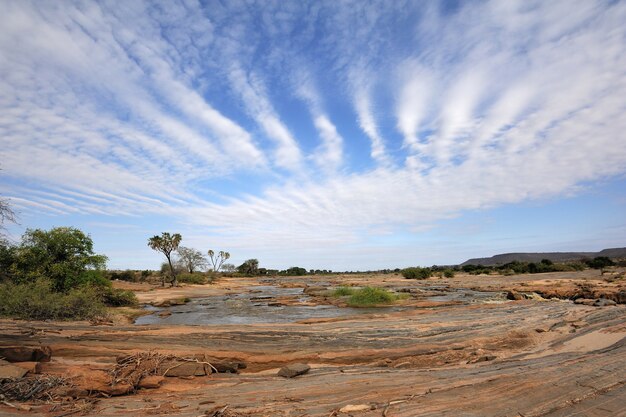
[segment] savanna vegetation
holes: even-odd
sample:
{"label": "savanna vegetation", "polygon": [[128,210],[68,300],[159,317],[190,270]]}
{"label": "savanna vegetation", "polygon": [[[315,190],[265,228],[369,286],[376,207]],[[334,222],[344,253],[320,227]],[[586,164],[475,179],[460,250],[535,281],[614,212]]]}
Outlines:
{"label": "savanna vegetation", "polygon": [[492,273],[505,275],[524,274],[531,274],[551,272],[578,271],[588,268],[600,269],[614,264],[609,258],[602,257],[598,257],[590,260],[584,260],[562,263],[555,263],[545,258],[539,262],[529,262],[515,261],[500,265],[494,266],[472,265],[465,265],[460,268],[463,272],[474,275],[487,274],[492,274]]}
{"label": "savanna vegetation", "polygon": [[363,288],[343,287],[338,287],[330,294],[334,297],[345,297],[349,307],[372,307],[380,305],[388,305],[400,299],[406,298],[406,294],[398,294],[382,288],[368,286]]}
{"label": "savanna vegetation", "polygon": [[0,315],[28,319],[88,319],[103,315],[107,306],[126,306],[136,304],[136,298],[132,292],[113,288],[106,274],[106,256],[94,253],[93,242],[90,236],[75,228],[67,227],[58,227],[49,230],[35,229],[28,229],[18,244],[12,244],[4,239],[0,245]]}

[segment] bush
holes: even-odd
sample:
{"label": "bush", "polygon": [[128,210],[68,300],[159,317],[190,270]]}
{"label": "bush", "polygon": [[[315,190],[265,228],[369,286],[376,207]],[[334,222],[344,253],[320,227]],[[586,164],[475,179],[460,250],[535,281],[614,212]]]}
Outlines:
{"label": "bush", "polygon": [[362,307],[373,306],[381,304],[390,304],[400,298],[397,295],[385,289],[373,287],[365,287],[353,292],[348,300],[348,305],[352,307]]}
{"label": "bush", "polygon": [[113,271],[109,272],[109,279],[112,280],[119,280],[131,282],[136,282],[137,280],[135,272],[130,270],[125,270],[123,271]]}
{"label": "bush", "polygon": [[100,290],[102,291],[101,296],[104,303],[108,306],[118,307],[123,306],[135,306],[138,302],[136,296],[132,291],[107,287],[101,287]]}
{"label": "bush", "polygon": [[448,278],[452,278],[456,275],[455,274],[454,270],[450,269],[445,269],[443,272],[444,277]]}
{"label": "bush", "polygon": [[405,278],[410,279],[426,279],[432,276],[432,270],[429,268],[414,267],[410,267],[402,270],[402,274]]}
{"label": "bush", "polygon": [[73,289],[66,293],[54,291],[54,285],[50,280],[39,279],[34,282],[23,283],[19,284],[9,283],[0,284],[0,315],[7,317],[38,320],[55,319],[88,319],[99,316],[104,315],[105,309],[102,299],[96,288],[88,286]]}
{"label": "bush", "polygon": [[592,260],[590,260],[586,261],[586,263],[590,268],[597,269],[601,269],[610,266],[614,266],[615,264],[610,258],[602,256],[603,257],[596,257]]}
{"label": "bush", "polygon": [[177,278],[180,283],[197,284],[205,284],[207,283],[207,279],[205,275],[201,273],[183,273],[177,276]]}
{"label": "bush", "polygon": [[19,283],[33,282],[41,278],[49,279],[55,291],[63,292],[90,283],[101,285],[107,281],[103,274],[107,257],[93,253],[93,240],[81,231],[70,227],[58,227],[47,231],[39,229],[28,229],[23,236],[20,244],[11,251],[10,279],[14,282]]}
{"label": "bush", "polygon": [[355,290],[354,288],[346,287],[338,287],[333,291],[331,295],[334,297],[349,296],[354,294]]}

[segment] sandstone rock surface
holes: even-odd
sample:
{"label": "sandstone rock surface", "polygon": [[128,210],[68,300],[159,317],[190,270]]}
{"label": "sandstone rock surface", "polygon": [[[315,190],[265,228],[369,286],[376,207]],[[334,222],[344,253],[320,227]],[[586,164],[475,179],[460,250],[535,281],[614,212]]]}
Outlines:
{"label": "sandstone rock surface", "polygon": [[302,375],[306,373],[310,370],[310,366],[308,364],[300,363],[293,363],[295,364],[290,364],[281,368],[278,372],[278,376],[281,376],[287,378],[293,378],[297,376]]}

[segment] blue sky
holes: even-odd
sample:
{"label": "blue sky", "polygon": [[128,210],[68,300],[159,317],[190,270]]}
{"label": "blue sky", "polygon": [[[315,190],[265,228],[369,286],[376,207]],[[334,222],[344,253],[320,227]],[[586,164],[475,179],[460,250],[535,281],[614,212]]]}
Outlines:
{"label": "blue sky", "polygon": [[233,264],[257,257],[262,266],[359,270],[463,262],[466,258],[515,251],[593,250],[626,245],[626,3],[610,1],[371,1],[178,1],[32,2],[0,1],[0,192],[19,213],[20,222],[8,228],[14,240],[28,227],[78,226],[92,235],[97,250],[109,256],[111,268],[158,268],[161,258],[146,246],[148,237],[166,231],[182,233],[185,247],[231,251]]}

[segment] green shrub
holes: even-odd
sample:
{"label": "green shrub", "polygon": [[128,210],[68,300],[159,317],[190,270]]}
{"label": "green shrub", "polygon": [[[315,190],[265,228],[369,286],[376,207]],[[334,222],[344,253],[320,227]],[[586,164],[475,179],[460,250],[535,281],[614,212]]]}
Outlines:
{"label": "green shrub", "polygon": [[408,267],[410,268],[403,269],[401,273],[405,278],[410,279],[426,279],[432,276],[432,271],[430,268],[412,267]]}
{"label": "green shrub", "polygon": [[183,273],[177,276],[177,278],[180,283],[197,284],[206,284],[207,282],[207,278],[204,274],[200,273]]}
{"label": "green shrub", "polygon": [[102,291],[101,296],[104,303],[108,306],[118,307],[123,306],[134,306],[138,303],[136,295],[132,291],[107,287],[102,287],[98,289]]}
{"label": "green shrub", "polygon": [[456,275],[455,274],[454,270],[450,269],[445,269],[443,272],[444,277],[448,278],[452,278]]}
{"label": "green shrub", "polygon": [[98,316],[104,315],[106,309],[96,287],[86,286],[72,289],[66,293],[55,291],[52,281],[44,279],[39,279],[35,281],[20,284],[8,283],[0,284],[0,315],[7,317],[38,320],[55,319],[88,319]]}
{"label": "green shrub", "polygon": [[39,279],[44,278],[51,281],[54,291],[63,292],[90,283],[100,285],[105,282],[104,269],[106,265],[107,256],[95,254],[93,250],[93,242],[91,238],[80,230],[70,227],[58,227],[47,231],[39,229],[28,229],[22,237],[21,243],[2,256],[3,263],[11,262],[10,266],[5,270],[9,272],[9,279],[16,283],[34,282]]}
{"label": "green shrub", "polygon": [[355,290],[354,288],[348,287],[338,287],[333,291],[331,295],[334,297],[349,296],[354,294]]}
{"label": "green shrub", "polygon": [[601,269],[610,266],[614,266],[615,264],[610,258],[603,256],[599,257],[595,257],[595,258],[591,260],[587,260],[585,263],[591,268],[596,269]]}
{"label": "green shrub", "polygon": [[353,292],[348,300],[348,305],[352,307],[364,307],[373,306],[381,304],[388,304],[392,303],[400,298],[399,296],[385,289],[373,287],[365,287]]}
{"label": "green shrub", "polygon": [[130,270],[125,270],[123,271],[113,271],[109,272],[109,279],[112,280],[119,280],[131,282],[136,282],[137,280],[135,272]]}

